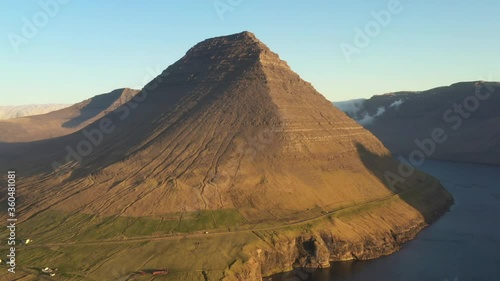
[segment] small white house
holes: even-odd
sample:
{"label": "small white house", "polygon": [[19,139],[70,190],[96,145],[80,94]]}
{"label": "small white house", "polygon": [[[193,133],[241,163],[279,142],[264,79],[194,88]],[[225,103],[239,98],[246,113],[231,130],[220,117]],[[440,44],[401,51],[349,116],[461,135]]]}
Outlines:
{"label": "small white house", "polygon": [[43,268],[40,270],[44,273],[49,275],[50,276],[55,276],[55,271],[57,271],[57,269],[52,269],[48,267],[44,267],[46,268]]}

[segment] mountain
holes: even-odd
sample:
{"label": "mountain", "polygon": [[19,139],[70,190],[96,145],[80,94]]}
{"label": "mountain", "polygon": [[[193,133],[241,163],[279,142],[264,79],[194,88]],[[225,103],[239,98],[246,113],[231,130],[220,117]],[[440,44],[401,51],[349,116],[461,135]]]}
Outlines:
{"label": "mountain", "polygon": [[44,114],[53,111],[61,109],[70,106],[65,104],[37,104],[33,105],[9,106],[0,106],[0,120],[16,118],[34,115]]}
{"label": "mountain", "polygon": [[[387,146],[392,153],[400,155],[406,159],[417,159],[422,156],[432,159],[500,165],[500,83],[492,82],[478,81],[474,82],[464,82],[420,92],[400,92],[376,96],[362,102],[356,111],[345,110],[347,114],[360,122]],[[433,138],[433,132],[437,134],[442,134],[442,140],[436,142]],[[417,164],[420,160],[414,160]]]}
{"label": "mountain", "polygon": [[43,114],[24,117],[5,120],[0,120],[0,142],[27,142],[47,139],[69,134],[79,130],[117,108],[131,99],[131,98],[140,91],[126,88],[128,89],[118,89],[108,93],[99,95],[76,104]]}
{"label": "mountain", "polygon": [[22,250],[24,275],[36,274],[28,268],[48,264],[59,269],[67,280],[79,280],[83,276],[93,280],[145,280],[133,272],[169,269],[168,280],[260,280],[264,277],[296,266],[327,267],[332,261],[373,258],[392,253],[448,208],[453,200],[436,179],[416,170],[408,174],[376,137],[336,108],[250,32],[236,34],[208,39],[199,43],[147,85],[124,106],[72,134],[38,142],[9,144],[0,149],[0,168],[16,167],[21,177],[18,189],[20,214],[18,232],[35,240],[37,244]]}

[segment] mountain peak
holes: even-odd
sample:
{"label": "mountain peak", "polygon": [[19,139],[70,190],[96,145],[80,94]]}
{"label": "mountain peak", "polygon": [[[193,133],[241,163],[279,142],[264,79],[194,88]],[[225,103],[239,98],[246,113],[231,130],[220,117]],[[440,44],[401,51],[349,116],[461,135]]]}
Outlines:
{"label": "mountain peak", "polygon": [[244,31],[242,32],[228,35],[213,37],[214,38],[209,38],[199,43],[208,42],[212,43],[229,42],[237,42],[241,44],[259,44],[265,46],[255,35],[254,33],[248,31]]}
{"label": "mountain peak", "polygon": [[258,60],[267,55],[272,54],[273,59],[279,59],[278,55],[274,53],[252,33],[247,31],[239,33],[211,38],[205,40],[197,44],[190,49],[189,49],[184,58],[195,58],[204,57],[208,58],[214,63],[218,58],[223,62],[229,59],[253,59]]}
{"label": "mountain peak", "polygon": [[[211,38],[202,41],[190,48],[182,58],[169,68],[166,72],[179,74],[183,73],[187,76],[195,75],[198,81],[201,81],[201,74],[204,73],[210,76],[209,80],[214,81],[219,81],[225,74],[257,65],[277,67],[288,70],[291,70],[287,63],[281,59],[277,54],[273,52],[252,33],[247,31],[239,33]],[[186,81],[190,79],[178,77],[177,81]]]}
{"label": "mountain peak", "polygon": [[236,34],[236,35],[240,35],[245,36],[255,37],[255,34],[249,31],[243,31],[241,32]]}
{"label": "mountain peak", "polygon": [[258,40],[254,33],[247,31],[243,31],[243,32],[232,34],[233,35],[221,36],[222,37],[235,37],[236,40],[251,40],[256,42],[260,42],[259,38]]}
{"label": "mountain peak", "polygon": [[[387,195],[390,191],[381,184],[373,181],[358,152],[358,147],[363,146],[376,155],[390,154],[375,137],[336,108],[309,84],[303,80],[249,31],[236,34],[212,38],[202,41],[189,50],[184,57],[172,65],[157,79],[151,81],[146,95],[138,94],[143,101],[130,111],[127,118],[122,118],[124,110],[108,115],[115,125],[114,131],[70,172],[75,179],[99,172],[95,180],[103,183],[91,186],[93,190],[107,190],[117,182],[137,182],[137,192],[129,195],[142,199],[132,202],[116,199],[109,207],[98,212],[102,215],[150,216],[188,211],[233,208],[250,209],[258,213],[280,204],[282,210],[305,209],[318,205],[328,206],[354,200],[364,201]],[[358,181],[351,179],[350,170],[365,174],[360,181],[370,182],[367,192],[357,189]],[[67,145],[77,147],[81,137],[75,133],[63,141]],[[336,191],[342,194],[344,188],[353,188],[345,197],[330,196]],[[79,197],[66,201],[67,206],[78,206]],[[97,122],[86,128],[87,132],[97,130],[101,124]],[[60,156],[49,155],[64,164],[64,150]],[[128,195],[127,184],[116,188]],[[145,178],[156,183],[153,188],[144,182]],[[330,175],[338,170],[346,171],[337,177]],[[105,179],[109,174],[114,178],[113,182]],[[311,198],[297,202],[296,198]],[[140,169],[149,173],[139,173]]]}

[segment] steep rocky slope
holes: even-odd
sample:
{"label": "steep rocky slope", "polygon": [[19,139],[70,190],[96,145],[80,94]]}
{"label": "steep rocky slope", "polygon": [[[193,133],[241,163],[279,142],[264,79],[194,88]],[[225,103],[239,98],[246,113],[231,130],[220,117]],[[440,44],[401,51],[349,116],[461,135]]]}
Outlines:
{"label": "steep rocky slope", "polygon": [[[373,258],[393,252],[405,241],[447,209],[452,199],[436,180],[418,171],[395,183],[387,178],[387,172],[398,174],[398,164],[377,138],[333,106],[308,83],[303,80],[251,33],[245,32],[206,40],[189,49],[184,57],[169,67],[126,104],[77,132],[63,137],[27,144],[12,144],[0,152],[0,168],[17,167],[23,183],[19,188],[21,221],[20,231],[36,237],[40,247],[26,250],[27,264],[48,260],[66,273],[69,280],[84,276],[98,280],[121,278],[125,280],[147,280],[132,273],[142,269],[169,268],[171,272],[166,280],[261,280],[263,276],[290,269],[292,265],[312,267],[327,266],[330,261],[358,258]],[[81,259],[92,252],[92,259]]]}
{"label": "steep rocky slope", "polygon": [[106,114],[114,110],[132,98],[132,97],[140,91],[129,89],[118,89],[109,93],[98,95],[92,98],[70,106],[43,114],[34,115],[4,120],[0,120],[0,142],[28,142],[52,138],[72,133],[81,129],[102,117]]}

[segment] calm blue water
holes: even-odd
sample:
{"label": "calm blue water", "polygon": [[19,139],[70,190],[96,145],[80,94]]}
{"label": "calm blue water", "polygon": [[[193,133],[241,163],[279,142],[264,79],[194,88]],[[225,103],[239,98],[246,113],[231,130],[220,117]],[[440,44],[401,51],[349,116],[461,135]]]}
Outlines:
{"label": "calm blue water", "polygon": [[280,276],[274,280],[299,281],[303,280],[316,281],[365,281],[369,280],[392,281],[500,281],[500,167],[427,160],[420,169],[440,179],[442,183],[453,195],[455,199],[455,204],[450,211],[433,224],[424,230],[413,241],[406,243],[402,250],[389,256],[370,261],[360,261],[334,264],[331,269],[317,270],[311,270],[297,274]]}

